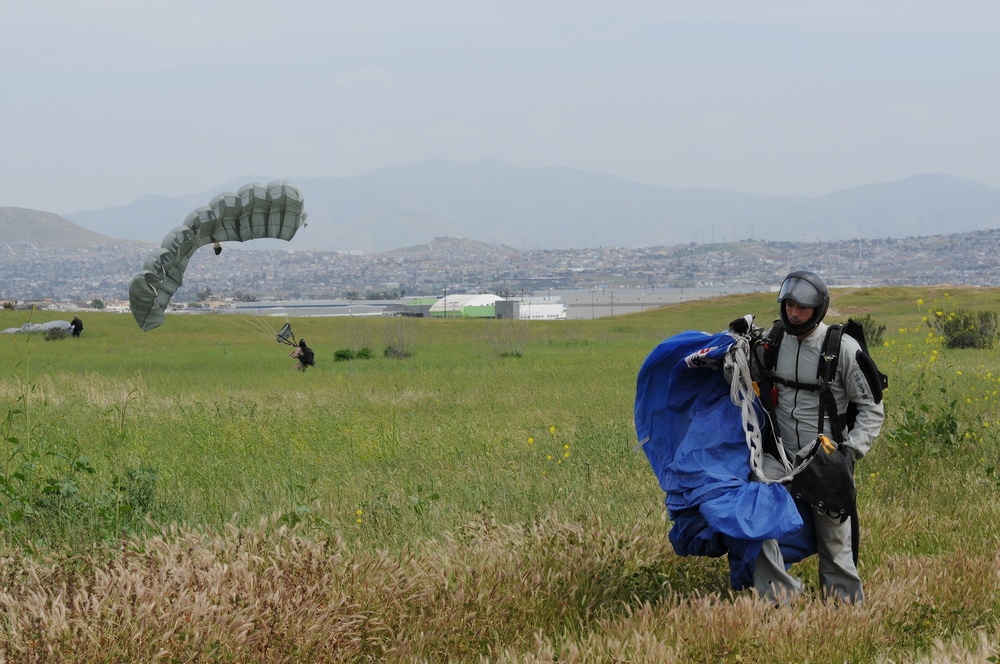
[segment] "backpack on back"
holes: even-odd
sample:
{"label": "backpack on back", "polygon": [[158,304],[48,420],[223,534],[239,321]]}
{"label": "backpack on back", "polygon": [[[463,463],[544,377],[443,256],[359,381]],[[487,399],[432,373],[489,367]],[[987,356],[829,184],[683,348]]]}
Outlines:
{"label": "backpack on back", "polygon": [[303,364],[310,366],[315,366],[314,357],[314,353],[311,349],[307,347],[303,347]]}

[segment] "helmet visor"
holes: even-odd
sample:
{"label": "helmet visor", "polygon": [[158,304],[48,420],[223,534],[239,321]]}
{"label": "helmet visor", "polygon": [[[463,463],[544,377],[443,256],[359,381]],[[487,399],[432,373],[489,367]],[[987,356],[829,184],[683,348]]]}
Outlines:
{"label": "helmet visor", "polygon": [[818,306],[822,303],[823,299],[822,295],[813,284],[804,279],[796,277],[792,277],[785,280],[782,284],[779,294],[778,302],[782,302],[789,299],[799,306],[805,308],[813,308]]}

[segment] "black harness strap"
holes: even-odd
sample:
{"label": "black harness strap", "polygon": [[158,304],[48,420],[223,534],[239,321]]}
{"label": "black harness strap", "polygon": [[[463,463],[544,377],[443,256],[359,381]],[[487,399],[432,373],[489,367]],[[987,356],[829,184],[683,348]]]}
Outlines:
{"label": "black harness strap", "polygon": [[819,389],[819,397],[821,404],[819,411],[818,434],[822,434],[824,430],[824,410],[830,420],[832,437],[838,443],[842,443],[844,439],[844,426],[837,408],[836,401],[830,387],[838,369],[839,355],[843,326],[838,324],[830,326],[826,335],[821,353],[820,367],[822,383]]}
{"label": "black harness strap", "polygon": [[[824,417],[829,416],[832,439],[839,443],[844,441],[845,417],[838,412],[836,401],[829,387],[835,378],[838,367],[840,346],[844,326],[837,324],[829,326],[821,351],[821,356],[817,371],[818,383],[806,383],[779,378],[773,374],[783,329],[777,322],[764,340],[763,359],[767,381],[773,384],[780,384],[794,389],[818,392],[820,404],[817,428],[818,434],[822,434],[825,429]],[[773,415],[775,403],[769,390],[761,390],[763,406]],[[767,398],[763,395],[768,391]]]}

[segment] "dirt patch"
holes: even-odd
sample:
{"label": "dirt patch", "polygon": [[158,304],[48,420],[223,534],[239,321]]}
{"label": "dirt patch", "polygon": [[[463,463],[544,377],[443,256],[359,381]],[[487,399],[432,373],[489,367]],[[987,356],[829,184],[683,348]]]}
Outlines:
{"label": "dirt patch", "polygon": [[828,309],[827,316],[841,317],[844,315],[840,311],[833,306],[834,302],[840,297],[854,292],[858,289],[855,288],[846,288],[848,289],[837,290],[830,293],[830,305]]}

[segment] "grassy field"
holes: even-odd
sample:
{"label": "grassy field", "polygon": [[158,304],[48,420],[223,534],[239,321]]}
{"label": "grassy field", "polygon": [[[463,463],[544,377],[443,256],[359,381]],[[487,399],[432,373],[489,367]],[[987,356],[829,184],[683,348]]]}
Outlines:
{"label": "grassy field", "polygon": [[[317,367],[302,374],[267,329],[285,322],[218,315],[172,315],[163,327],[143,334],[129,315],[87,312],[83,338],[46,341],[37,335],[0,335],[0,443],[4,448],[0,495],[0,555],[2,563],[0,652],[10,661],[645,661],[997,661],[1000,619],[1000,466],[997,350],[948,350],[925,321],[958,309],[1000,311],[998,292],[989,290],[883,288],[835,291],[829,321],[868,315],[885,326],[884,343],[872,351],[891,381],[884,432],[858,469],[865,605],[830,606],[819,599],[814,558],[799,565],[810,592],[790,609],[774,610],[747,594],[730,592],[725,560],[677,557],[670,548],[662,493],[636,443],[632,415],[637,370],[657,342],[686,329],[720,331],[733,318],[752,311],[766,325],[777,311],[773,294],[752,294],[684,304],[617,318],[516,324],[502,321],[332,318],[292,319],[293,330],[316,350]],[[0,329],[67,317],[56,312],[2,311]],[[496,341],[526,334],[521,356],[501,356]],[[374,357],[334,362],[335,351],[368,347]],[[405,347],[406,359],[383,357],[386,344]]]}

